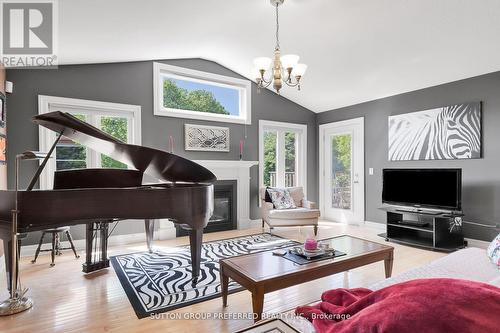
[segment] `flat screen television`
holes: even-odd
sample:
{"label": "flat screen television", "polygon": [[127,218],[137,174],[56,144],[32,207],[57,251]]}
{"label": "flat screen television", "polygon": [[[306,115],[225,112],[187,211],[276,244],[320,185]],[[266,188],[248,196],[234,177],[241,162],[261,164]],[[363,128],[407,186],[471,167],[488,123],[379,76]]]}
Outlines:
{"label": "flat screen television", "polygon": [[461,169],[383,169],[383,181],[382,202],[388,204],[428,208],[461,211],[461,182],[462,174]]}

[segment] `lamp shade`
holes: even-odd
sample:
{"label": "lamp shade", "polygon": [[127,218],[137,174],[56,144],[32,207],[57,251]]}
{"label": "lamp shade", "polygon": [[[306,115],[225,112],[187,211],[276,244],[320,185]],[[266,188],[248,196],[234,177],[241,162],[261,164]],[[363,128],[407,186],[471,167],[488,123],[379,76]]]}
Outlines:
{"label": "lamp shade", "polygon": [[299,56],[298,55],[288,54],[290,55],[285,55],[280,58],[282,65],[283,68],[285,69],[294,68],[297,64],[299,60]]}
{"label": "lamp shade", "polygon": [[259,57],[254,59],[254,65],[257,70],[268,70],[270,67],[272,60],[271,58],[265,57]]}
{"label": "lamp shade", "polygon": [[297,77],[298,76],[303,76],[305,73],[307,69],[307,65],[305,64],[298,64],[294,66],[292,73],[292,75]]}

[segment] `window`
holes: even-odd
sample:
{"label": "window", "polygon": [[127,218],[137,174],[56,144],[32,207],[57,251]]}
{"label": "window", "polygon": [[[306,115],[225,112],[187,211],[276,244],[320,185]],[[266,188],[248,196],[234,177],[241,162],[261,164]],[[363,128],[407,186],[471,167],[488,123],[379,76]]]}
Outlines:
{"label": "window", "polygon": [[155,115],[176,117],[246,124],[251,124],[251,85],[250,81],[168,65],[154,62],[154,111]]}
{"label": "window", "polygon": [[260,156],[259,160],[260,182],[261,186],[282,187],[303,186],[306,194],[306,168],[307,158],[306,154],[307,134],[307,126],[305,125],[265,121],[261,120],[259,123],[259,148]]}
{"label": "window", "polygon": [[[90,168],[117,168],[126,169],[127,165],[111,158],[110,157],[91,150],[68,138],[62,137],[56,147],[55,154],[56,166],[55,170]],[[128,130],[131,119],[124,117],[115,117],[103,116],[98,113],[94,112],[90,114],[86,114],[70,112],[79,119],[95,126],[103,131],[124,142],[130,142]]]}
{"label": "window", "polygon": [[[140,132],[140,106],[75,99],[47,96],[39,96],[39,113],[45,113],[55,111],[68,112],[79,119],[88,123],[124,142],[141,145]],[[53,181],[53,175],[56,170],[87,168],[127,168],[127,165],[115,160],[110,157],[90,149],[66,137],[61,137],[51,158],[45,168],[40,179],[40,189],[52,189]],[[56,139],[56,133],[40,126],[40,151],[48,151]]]}

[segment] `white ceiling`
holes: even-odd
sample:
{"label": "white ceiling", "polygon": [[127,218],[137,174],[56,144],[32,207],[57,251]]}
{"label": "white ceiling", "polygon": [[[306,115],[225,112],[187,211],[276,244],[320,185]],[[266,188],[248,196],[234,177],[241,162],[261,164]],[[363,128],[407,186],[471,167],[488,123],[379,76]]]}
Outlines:
{"label": "white ceiling", "polygon": [[[286,0],[280,11],[281,39],[282,54],[293,53],[301,56],[301,61],[309,65],[301,92],[291,88],[283,88],[282,95],[316,113],[469,77],[500,70],[500,0]],[[251,79],[252,59],[257,56],[271,56],[274,48],[274,11],[267,0],[84,0],[59,0],[59,59],[61,64],[89,63],[178,58],[202,58],[214,61]]]}

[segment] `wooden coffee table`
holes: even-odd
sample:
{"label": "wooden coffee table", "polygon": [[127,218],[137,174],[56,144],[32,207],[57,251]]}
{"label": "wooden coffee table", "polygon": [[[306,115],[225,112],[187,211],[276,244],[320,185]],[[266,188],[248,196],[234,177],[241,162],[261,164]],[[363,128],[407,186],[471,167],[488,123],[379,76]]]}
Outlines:
{"label": "wooden coffee table", "polygon": [[230,277],[252,293],[253,312],[257,315],[255,321],[261,320],[264,302],[264,294],[352,269],[383,260],[385,267],[385,274],[387,278],[391,276],[393,261],[393,247],[362,239],[345,235],[321,241],[329,241],[332,247],[347,254],[343,256],[300,265],[282,257],[273,255],[271,250],[258,253],[229,258],[220,261],[220,269],[222,288],[223,307],[227,306],[228,286]]}

